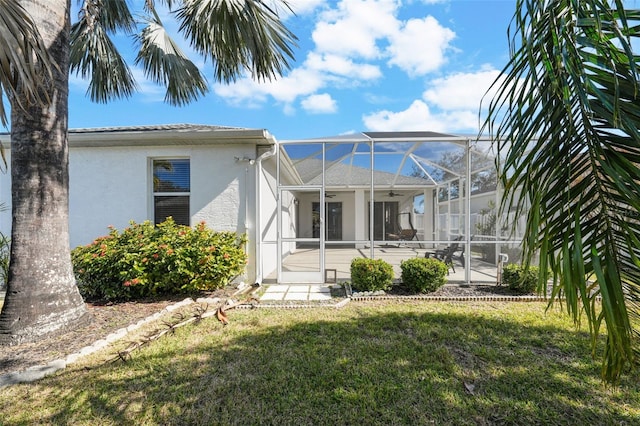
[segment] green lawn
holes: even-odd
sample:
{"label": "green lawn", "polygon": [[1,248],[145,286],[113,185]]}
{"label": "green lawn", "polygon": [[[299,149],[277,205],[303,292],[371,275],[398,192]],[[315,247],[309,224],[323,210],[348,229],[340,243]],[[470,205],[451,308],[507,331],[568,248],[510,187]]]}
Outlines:
{"label": "green lawn", "polygon": [[105,364],[113,349],[36,383],[0,389],[0,424],[147,425],[251,425],[258,424],[272,425],[521,424],[562,424],[579,425],[640,424],[640,375],[626,375],[618,388],[606,388],[599,378],[599,364],[591,359],[588,333],[576,330],[564,313],[546,313],[542,303],[460,303],[388,302],[382,303],[351,303],[342,309],[238,310],[229,312],[231,323],[225,328],[213,318],[182,328],[134,354],[130,362]]}

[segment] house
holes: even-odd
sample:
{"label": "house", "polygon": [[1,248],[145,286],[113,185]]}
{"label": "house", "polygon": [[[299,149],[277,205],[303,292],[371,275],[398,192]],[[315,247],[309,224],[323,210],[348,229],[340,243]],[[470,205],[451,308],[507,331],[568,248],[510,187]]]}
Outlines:
{"label": "house", "polygon": [[[490,141],[478,141],[468,137],[429,132],[371,132],[316,139],[279,141],[266,130],[203,125],[178,124],[174,125],[73,129],[69,131],[70,193],[70,240],[72,247],[88,243],[107,232],[109,224],[121,230],[132,221],[161,221],[170,215],[179,223],[194,225],[203,221],[213,229],[246,233],[248,238],[247,251],[250,260],[244,279],[248,282],[270,280],[274,282],[321,282],[349,277],[349,262],[354,256],[384,257],[398,267],[400,261],[462,237],[467,253],[496,252],[518,241],[502,238],[498,230],[491,235],[477,235],[488,209],[497,196],[496,176]],[[461,280],[495,279],[495,262],[474,269],[473,262],[467,262],[458,275]],[[10,174],[0,176],[0,199],[10,201]],[[0,232],[9,233],[11,224],[10,211],[0,212]],[[8,135],[1,138],[10,156]]]}

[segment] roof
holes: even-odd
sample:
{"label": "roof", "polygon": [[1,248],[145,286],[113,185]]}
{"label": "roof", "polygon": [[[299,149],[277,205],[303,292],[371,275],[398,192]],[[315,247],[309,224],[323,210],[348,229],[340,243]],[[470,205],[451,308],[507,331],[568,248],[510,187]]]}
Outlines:
{"label": "roof", "polygon": [[235,127],[212,125],[207,125],[182,123],[182,124],[147,125],[127,126],[98,127],[94,128],[74,128],[67,130],[71,134],[100,133],[142,132],[171,131],[214,131],[224,129],[248,130],[249,129]]}
{"label": "roof", "polygon": [[[352,186],[366,186],[370,185],[372,174],[371,169],[351,165],[343,163],[333,163],[328,166],[325,175],[325,185],[329,187]],[[388,186],[427,186],[432,185],[432,181],[419,177],[399,175],[379,170],[373,170],[373,180],[375,185]],[[322,167],[322,160],[308,158],[296,163],[295,166],[301,178],[305,184],[312,185],[322,185],[322,179],[321,173]]]}
{"label": "roof", "polygon": [[[239,144],[243,143],[261,145],[272,145],[276,143],[275,139],[266,129],[256,129],[211,125],[187,124],[167,124],[161,125],[124,126],[89,128],[73,128],[68,130],[70,147],[154,146],[167,145],[197,145],[226,144],[230,143]],[[0,139],[4,142],[8,142],[10,133],[0,133]]]}

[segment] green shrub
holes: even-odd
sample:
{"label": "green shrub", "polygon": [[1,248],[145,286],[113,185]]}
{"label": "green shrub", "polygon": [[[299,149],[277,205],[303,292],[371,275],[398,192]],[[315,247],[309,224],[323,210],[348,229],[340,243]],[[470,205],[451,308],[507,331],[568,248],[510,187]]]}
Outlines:
{"label": "green shrub", "polygon": [[447,265],[439,259],[431,258],[415,257],[417,258],[411,258],[401,262],[401,278],[404,285],[411,291],[419,293],[433,292],[446,283],[446,275],[448,271]]}
{"label": "green shrub", "polygon": [[539,278],[539,268],[535,266],[531,266],[525,270],[522,265],[513,263],[504,266],[502,273],[502,284],[508,286],[508,288],[518,293],[525,294],[531,293],[536,290]]}
{"label": "green shrub", "polygon": [[243,247],[246,238],[231,232],[216,232],[207,228],[203,221],[194,228],[175,224],[171,218],[155,227],[149,220],[139,224],[133,222],[120,233],[111,226],[109,235],[98,238],[89,245],[75,248],[72,252],[74,270],[81,294],[88,299],[125,300],[165,294],[176,294],[221,288],[244,271],[247,259]]}
{"label": "green shrub", "polygon": [[356,258],[352,260],[350,269],[351,273],[352,286],[359,291],[369,291],[388,290],[392,286],[394,275],[392,266],[388,263],[381,259],[374,259]]}

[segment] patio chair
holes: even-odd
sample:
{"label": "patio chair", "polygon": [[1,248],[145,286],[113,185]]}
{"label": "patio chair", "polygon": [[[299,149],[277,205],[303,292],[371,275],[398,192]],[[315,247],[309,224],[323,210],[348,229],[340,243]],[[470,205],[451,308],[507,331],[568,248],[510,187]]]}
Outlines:
{"label": "patio chair", "polygon": [[[429,251],[425,252],[425,258],[433,257],[442,261],[455,273],[455,268],[453,262],[454,255],[464,268],[465,264],[465,260],[464,255],[465,249],[465,245],[458,243],[465,237],[461,235],[454,240],[455,242],[451,244],[443,249],[438,249],[434,251]],[[447,274],[449,273],[447,269]],[[460,252],[457,254],[455,253]]]}

